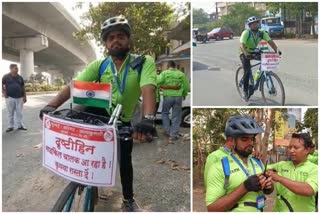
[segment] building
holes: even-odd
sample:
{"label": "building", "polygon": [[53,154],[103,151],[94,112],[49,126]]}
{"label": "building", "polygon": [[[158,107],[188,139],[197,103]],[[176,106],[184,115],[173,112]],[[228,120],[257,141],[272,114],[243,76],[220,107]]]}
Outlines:
{"label": "building", "polygon": [[[239,4],[239,2],[217,2],[216,5],[218,9],[218,17],[221,18],[223,16],[228,15],[229,12],[232,5],[237,4],[235,3]],[[266,11],[266,5],[265,3],[255,2],[243,2],[241,3],[248,4],[251,6],[256,8],[256,9],[261,11],[264,12]]]}
{"label": "building", "polygon": [[297,121],[302,122],[302,115],[301,108],[288,108],[288,114],[293,115]]}
{"label": "building", "polygon": [[165,51],[165,53],[159,56],[156,62],[158,70],[167,70],[168,61],[174,60],[176,64],[178,69],[179,69],[183,72],[188,76],[189,80],[191,79],[190,68],[190,51],[191,47],[190,38],[190,24],[185,24],[190,22],[185,21],[191,17],[189,16],[182,21],[177,24],[171,28],[169,32],[167,32],[166,38],[169,44]]}

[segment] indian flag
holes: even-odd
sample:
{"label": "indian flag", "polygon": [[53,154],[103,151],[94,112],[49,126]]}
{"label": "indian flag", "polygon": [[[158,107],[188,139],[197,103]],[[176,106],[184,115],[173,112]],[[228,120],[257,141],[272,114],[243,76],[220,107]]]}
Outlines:
{"label": "indian flag", "polygon": [[75,80],[73,80],[72,83],[71,91],[73,102],[79,104],[87,106],[90,106],[104,108],[109,108],[111,105],[112,89],[112,85],[110,84],[105,84],[89,82],[83,82]]}

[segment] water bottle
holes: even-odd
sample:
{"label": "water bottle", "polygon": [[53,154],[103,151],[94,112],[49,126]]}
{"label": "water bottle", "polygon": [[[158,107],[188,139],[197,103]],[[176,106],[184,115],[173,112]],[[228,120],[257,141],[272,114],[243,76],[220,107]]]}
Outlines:
{"label": "water bottle", "polygon": [[254,81],[257,81],[260,76],[260,70],[259,70],[255,73],[254,77]]}

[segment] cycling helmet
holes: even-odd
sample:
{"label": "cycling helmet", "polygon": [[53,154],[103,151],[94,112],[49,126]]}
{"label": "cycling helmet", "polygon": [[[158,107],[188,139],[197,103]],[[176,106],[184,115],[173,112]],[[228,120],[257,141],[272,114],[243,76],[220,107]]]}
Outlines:
{"label": "cycling helmet", "polygon": [[254,135],[259,134],[264,132],[264,131],[257,123],[254,118],[247,116],[243,116],[240,115],[232,117],[227,121],[226,125],[225,132],[226,137],[237,137],[243,135]]}
{"label": "cycling helmet", "polygon": [[247,24],[249,25],[255,22],[259,22],[259,19],[257,17],[253,16],[251,18],[250,16],[247,20]]}
{"label": "cycling helmet", "polygon": [[125,32],[129,38],[131,33],[131,28],[129,24],[127,19],[123,16],[121,14],[120,16],[116,16],[108,19],[103,22],[101,29],[101,37],[104,42],[110,32],[117,30],[121,30]]}

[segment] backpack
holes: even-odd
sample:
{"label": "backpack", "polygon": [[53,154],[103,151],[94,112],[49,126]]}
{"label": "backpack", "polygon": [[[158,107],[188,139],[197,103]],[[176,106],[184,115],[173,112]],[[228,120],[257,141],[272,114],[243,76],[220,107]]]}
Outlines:
{"label": "backpack", "polygon": [[[226,156],[222,158],[221,161],[222,164],[225,177],[224,182],[224,188],[226,191],[229,185],[229,180],[231,172],[229,163],[228,156]],[[263,166],[260,160],[256,158],[252,157],[253,160],[258,164],[262,171],[263,171]]]}
{"label": "backpack", "polygon": [[[144,55],[134,55],[135,58],[133,62],[129,64],[132,69],[137,71],[139,75],[139,79],[140,77],[145,59],[146,59]],[[99,84],[101,81],[101,77],[110,63],[112,58],[108,57],[103,60],[104,61],[100,64],[99,68],[98,79]]]}

